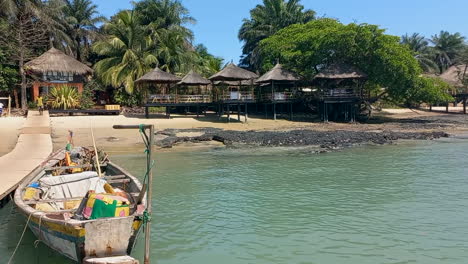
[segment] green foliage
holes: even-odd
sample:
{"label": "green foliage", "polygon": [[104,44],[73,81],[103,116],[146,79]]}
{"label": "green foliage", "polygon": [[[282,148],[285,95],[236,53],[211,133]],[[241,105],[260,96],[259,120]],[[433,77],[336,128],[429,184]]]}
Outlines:
{"label": "green foliage", "polygon": [[300,0],[263,0],[263,5],[258,5],[250,11],[250,19],[244,19],[238,35],[239,40],[244,42],[241,64],[252,70],[258,70],[261,65],[261,57],[258,49],[258,45],[260,41],[272,35],[281,29],[294,24],[305,23],[315,19],[315,12],[311,10],[304,10],[304,6],[300,4]]}
{"label": "green foliage", "polygon": [[58,87],[54,87],[50,90],[49,94],[49,98],[51,105],[52,108],[57,109],[72,109],[78,107],[80,102],[80,96],[78,92],[75,88],[69,86],[63,85],[65,86]]}
{"label": "green foliage", "polygon": [[95,93],[99,91],[103,91],[106,89],[105,88],[98,80],[94,79],[94,80],[89,81],[85,86],[82,93],[80,95],[80,101],[79,105],[81,109],[88,109],[94,106],[97,103],[94,101],[95,97]]}
{"label": "green foliage", "polygon": [[427,103],[431,104],[444,103],[454,101],[454,98],[449,94],[455,90],[450,85],[443,81],[439,78],[427,77],[420,77],[416,79],[415,84],[412,91],[406,101],[406,104],[411,106],[418,105],[422,103]]}
{"label": "green foliage", "polygon": [[19,81],[19,76],[18,71],[14,66],[7,64],[6,56],[0,51],[0,91],[6,91],[11,92]]}
{"label": "green foliage", "polygon": [[[395,101],[405,101],[408,97],[415,101],[417,95],[421,95],[418,89],[427,88],[428,84],[420,79],[421,69],[418,62],[407,46],[401,45],[399,37],[384,34],[384,30],[374,25],[353,23],[346,25],[332,19],[320,19],[301,25],[297,24],[288,27],[261,42],[261,50],[264,57],[263,70],[265,71],[271,68],[278,58],[289,68],[311,79],[318,72],[319,68],[331,63],[346,63],[356,66],[367,74],[370,82],[385,88],[388,97]],[[440,86],[433,85],[429,87],[439,90]],[[432,93],[436,95],[440,93]]]}
{"label": "green foliage", "polygon": [[200,44],[195,47],[195,50],[199,56],[198,71],[203,75],[207,77],[208,77],[218,72],[222,69],[223,63],[223,59],[219,57],[217,57],[209,53],[207,49],[203,44]]}
{"label": "green foliage", "polygon": [[113,100],[118,104],[124,106],[128,106],[132,107],[140,105],[142,101],[144,96],[143,95],[140,91],[136,90],[135,92],[131,94],[127,93],[125,89],[121,88],[115,90],[113,96]]}
{"label": "green foliage", "polygon": [[152,49],[153,43],[151,38],[146,36],[144,27],[140,25],[135,12],[126,10],[119,13],[108,23],[105,26],[105,30],[108,34],[107,38],[94,44],[93,49],[97,54],[104,58],[94,65],[97,74],[105,85],[110,85],[117,89],[123,86],[128,93],[133,93],[135,80],[142,76],[159,62]]}
{"label": "green foliage", "polygon": [[433,72],[439,70],[437,63],[435,61],[435,55],[434,48],[429,46],[428,40],[423,36],[417,33],[411,34],[411,36],[407,34],[402,36],[401,43],[408,46],[414,53],[414,57],[419,63],[424,72]]}
{"label": "green foliage", "polygon": [[434,46],[433,48],[435,55],[435,61],[439,68],[439,72],[442,73],[455,63],[456,58],[464,48],[465,46],[464,42],[465,38],[459,33],[451,34],[446,31],[441,31],[440,34],[432,36],[431,41]]}

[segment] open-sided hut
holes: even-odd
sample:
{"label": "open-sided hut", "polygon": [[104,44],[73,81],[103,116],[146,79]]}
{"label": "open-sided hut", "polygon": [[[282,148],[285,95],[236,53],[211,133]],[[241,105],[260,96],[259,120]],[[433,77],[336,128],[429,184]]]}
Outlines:
{"label": "open-sided hut", "polygon": [[35,101],[38,96],[43,93],[47,94],[50,87],[61,86],[65,85],[75,87],[80,92],[82,92],[84,84],[88,76],[92,74],[94,70],[72,57],[55,48],[52,48],[40,56],[26,63],[24,67],[26,72],[35,79],[34,80],[32,88],[32,99]]}
{"label": "open-sided hut", "polygon": [[[455,65],[448,68],[448,69],[438,77],[450,84],[456,88],[460,90],[461,89],[466,88],[466,84],[468,80],[468,64],[464,64],[466,65]],[[467,93],[468,91],[463,91],[461,92]]]}
{"label": "open-sided hut", "polygon": [[314,79],[315,84],[318,85],[319,91],[319,106],[321,117],[323,121],[333,120],[354,121],[356,117],[358,106],[362,100],[362,88],[367,78],[366,74],[354,66],[347,64],[331,64],[321,69]]}
{"label": "open-sided hut", "polygon": [[[218,81],[225,82],[239,82],[237,87],[230,85],[227,86],[227,89],[221,89],[221,93],[216,96],[218,96],[218,101],[229,101],[233,102],[240,101],[248,101],[255,102],[254,87],[254,80],[259,77],[257,74],[241,68],[237,66],[230,62],[224,69],[210,77],[209,79],[214,82]],[[250,86],[243,86],[241,81],[246,81],[250,82]]]}
{"label": "open-sided hut", "polygon": [[276,64],[273,69],[266,73],[256,80],[256,83],[261,85],[262,95],[262,101],[287,101],[292,99],[294,91],[296,87],[296,82],[300,80],[300,77],[295,73],[284,68],[283,68],[281,64]]}
{"label": "open-sided hut", "polygon": [[[150,94],[148,100],[149,102],[156,103],[175,103],[176,100],[176,89],[172,89],[171,88],[182,79],[170,73],[163,71],[157,67],[144,75],[135,81],[135,84],[142,86],[148,86],[151,90],[155,90],[158,92],[155,94]],[[174,90],[175,93],[170,94],[172,90]]]}
{"label": "open-sided hut", "polygon": [[[181,87],[186,87],[185,94],[178,94],[177,102],[196,103],[207,103],[211,101],[211,97],[208,86],[212,83],[207,79],[203,77],[199,74],[192,70],[188,74],[184,76],[178,84]],[[195,86],[198,89],[194,89]]]}

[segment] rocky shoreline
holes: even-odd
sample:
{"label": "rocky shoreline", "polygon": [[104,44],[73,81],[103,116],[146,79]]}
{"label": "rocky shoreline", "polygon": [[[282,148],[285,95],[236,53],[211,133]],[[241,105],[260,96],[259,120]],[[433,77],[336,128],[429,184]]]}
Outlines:
{"label": "rocky shoreline", "polygon": [[430,140],[443,137],[448,137],[449,134],[442,132],[400,132],[390,131],[374,132],[352,131],[339,130],[333,131],[320,131],[304,129],[287,131],[240,131],[226,130],[211,128],[205,128],[201,129],[167,129],[156,133],[156,145],[162,148],[171,148],[176,145],[182,143],[197,143],[211,141],[215,141],[223,143],[227,147],[288,147],[317,146],[320,152],[325,152],[361,144],[386,144],[391,143],[397,140]]}

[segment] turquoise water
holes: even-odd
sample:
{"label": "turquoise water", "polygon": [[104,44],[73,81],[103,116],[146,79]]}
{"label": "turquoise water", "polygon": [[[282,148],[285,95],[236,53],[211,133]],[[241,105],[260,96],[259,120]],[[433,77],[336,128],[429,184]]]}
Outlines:
{"label": "turquoise water", "polygon": [[[446,139],[426,142],[407,142],[396,145],[359,147],[328,154],[312,154],[306,149],[291,149],[205,150],[193,152],[167,152],[158,154],[155,174],[152,255],[153,262],[162,264],[183,263],[350,263],[354,264],[369,263],[468,263],[468,140]],[[25,222],[10,206],[0,210],[0,262],[4,263],[15,247]],[[34,249],[34,238],[28,230],[13,263],[69,263],[64,259],[41,244]],[[137,175],[141,175],[144,162],[142,154],[114,155],[112,159]],[[141,257],[143,240],[140,240],[135,256]]]}

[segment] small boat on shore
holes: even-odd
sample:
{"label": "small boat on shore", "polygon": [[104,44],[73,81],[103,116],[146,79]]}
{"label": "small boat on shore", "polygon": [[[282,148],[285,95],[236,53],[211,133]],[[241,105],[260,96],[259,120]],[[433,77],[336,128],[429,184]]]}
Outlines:
{"label": "small boat on shore", "polygon": [[68,150],[60,150],[54,153],[35,170],[28,177],[18,188],[13,199],[19,210],[27,219],[27,225],[39,240],[48,246],[66,257],[79,263],[91,258],[126,257],[131,254],[139,233],[146,219],[146,197],[145,189],[139,180],[126,171],[110,161],[105,153],[99,152],[96,160],[96,151],[82,147],[78,147]]}

